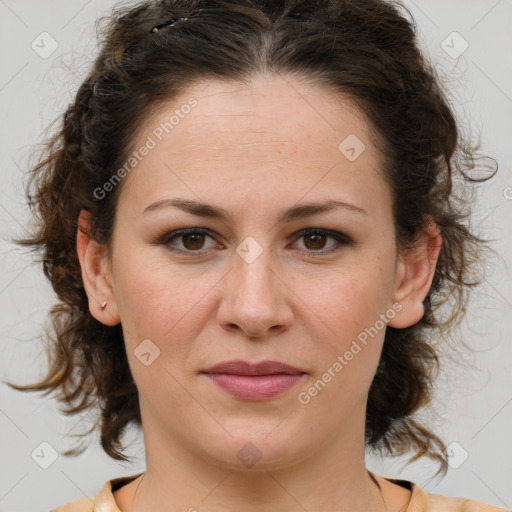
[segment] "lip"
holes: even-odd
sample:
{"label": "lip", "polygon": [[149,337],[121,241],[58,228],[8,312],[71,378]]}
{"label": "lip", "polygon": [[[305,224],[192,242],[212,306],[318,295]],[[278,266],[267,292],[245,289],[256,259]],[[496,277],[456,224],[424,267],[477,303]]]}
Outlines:
{"label": "lip", "polygon": [[223,362],[213,366],[201,372],[207,376],[212,382],[229,394],[239,399],[252,401],[267,400],[279,395],[292,388],[302,381],[306,373],[292,366],[281,362],[268,360],[257,363],[251,363],[240,360]]}
{"label": "lip", "polygon": [[284,374],[291,375],[300,375],[306,373],[293,366],[277,361],[267,360],[256,363],[252,363],[241,360],[233,360],[219,363],[203,371],[203,373],[214,374],[226,374],[252,376]]}

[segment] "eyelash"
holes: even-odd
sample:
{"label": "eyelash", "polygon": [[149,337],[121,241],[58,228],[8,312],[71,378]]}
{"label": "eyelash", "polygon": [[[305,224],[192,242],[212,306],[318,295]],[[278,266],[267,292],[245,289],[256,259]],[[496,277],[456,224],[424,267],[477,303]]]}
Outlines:
{"label": "eyelash", "polygon": [[[310,251],[306,250],[305,252],[307,252],[314,257],[330,254],[341,249],[340,245],[345,246],[351,245],[354,242],[347,236],[335,231],[319,228],[306,228],[299,232],[294,240],[294,242],[309,234],[322,234],[337,241],[338,244],[327,250]],[[174,239],[191,234],[201,234],[209,236],[213,238],[212,232],[208,229],[202,228],[186,228],[170,232],[161,237],[158,243],[166,246],[171,251],[183,254],[190,254],[202,256],[208,252],[208,250],[199,251],[177,249],[176,247],[171,247],[171,243]]]}

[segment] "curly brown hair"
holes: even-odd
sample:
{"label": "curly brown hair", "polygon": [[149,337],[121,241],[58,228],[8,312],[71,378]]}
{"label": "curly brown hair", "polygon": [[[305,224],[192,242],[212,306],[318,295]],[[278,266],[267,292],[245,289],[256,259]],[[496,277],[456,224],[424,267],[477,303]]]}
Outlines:
{"label": "curly brown hair", "polygon": [[[414,325],[405,329],[387,328],[380,362],[369,391],[366,420],[366,446],[395,456],[414,451],[411,461],[424,455],[438,461],[444,474],[447,468],[443,441],[420,422],[415,414],[431,401],[439,361],[432,334],[454,327],[463,317],[468,289],[482,281],[472,272],[487,242],[469,230],[470,183],[491,177],[476,178],[478,146],[464,140],[438,75],[419,49],[413,16],[400,2],[379,0],[146,0],[134,6],[117,6],[100,29],[100,52],[72,103],[62,117],[58,131],[44,145],[31,169],[26,192],[33,215],[32,231],[16,243],[40,252],[43,269],[59,299],[50,311],[53,332],[44,333],[49,363],[48,376],[34,385],[9,385],[18,390],[58,392],[57,400],[65,405],[66,415],[98,408],[102,448],[113,459],[128,461],[121,439],[129,423],[141,426],[138,393],[128,365],[121,325],[105,326],[90,314],[76,249],[79,212],[85,209],[91,216],[91,237],[110,248],[117,204],[123,182],[99,200],[96,193],[122,165],[133,148],[134,135],[142,121],[163,102],[171,100],[199,79],[247,82],[258,73],[284,73],[322,85],[353,100],[370,121],[383,162],[383,171],[392,191],[397,247],[405,250],[413,246],[430,215],[439,228],[443,243],[432,285],[424,303],[424,317]],[[170,28],[164,24],[171,18],[186,17],[200,9],[202,14]],[[64,453],[73,456],[82,452],[75,448]]]}

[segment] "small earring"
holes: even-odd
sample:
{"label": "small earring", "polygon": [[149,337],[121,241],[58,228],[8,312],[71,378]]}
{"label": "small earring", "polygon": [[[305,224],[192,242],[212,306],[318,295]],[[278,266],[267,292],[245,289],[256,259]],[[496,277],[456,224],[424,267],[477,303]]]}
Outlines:
{"label": "small earring", "polygon": [[101,305],[101,309],[105,309],[107,304],[106,300],[105,303],[104,301]]}

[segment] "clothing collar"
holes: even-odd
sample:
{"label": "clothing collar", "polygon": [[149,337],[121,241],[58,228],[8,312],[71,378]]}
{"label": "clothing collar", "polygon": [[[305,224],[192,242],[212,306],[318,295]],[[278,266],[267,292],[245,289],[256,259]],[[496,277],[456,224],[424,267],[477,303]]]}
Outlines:
{"label": "clothing collar", "polygon": [[[113,494],[116,490],[125,485],[140,477],[144,473],[140,473],[135,475],[116,478],[105,482],[94,498],[95,507],[93,512],[121,512],[116,503]],[[408,506],[403,512],[422,512],[426,510],[427,496],[425,492],[417,485],[409,481],[391,478],[383,477],[372,473],[377,480],[382,484],[386,480],[411,490],[411,497]]]}

